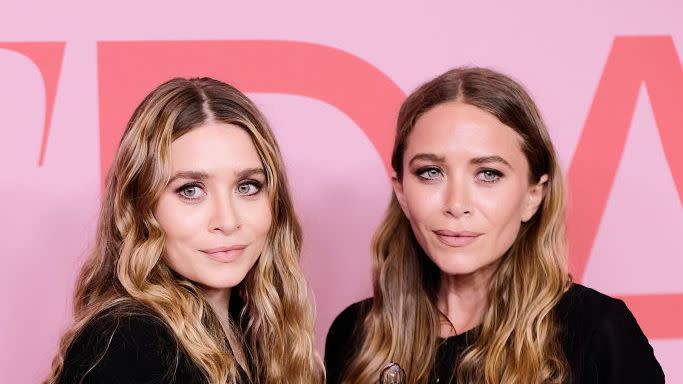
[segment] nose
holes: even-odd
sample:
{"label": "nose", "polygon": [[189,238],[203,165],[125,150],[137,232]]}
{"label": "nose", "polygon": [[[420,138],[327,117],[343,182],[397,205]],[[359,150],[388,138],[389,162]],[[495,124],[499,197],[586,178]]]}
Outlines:
{"label": "nose", "polygon": [[471,193],[470,189],[462,178],[463,177],[450,177],[444,190],[443,207],[443,211],[446,216],[457,218],[471,214]]}
{"label": "nose", "polygon": [[218,231],[226,234],[231,233],[238,229],[240,226],[240,222],[238,212],[230,195],[228,194],[224,194],[216,197],[212,202],[212,210],[209,223],[209,230],[213,232]]}

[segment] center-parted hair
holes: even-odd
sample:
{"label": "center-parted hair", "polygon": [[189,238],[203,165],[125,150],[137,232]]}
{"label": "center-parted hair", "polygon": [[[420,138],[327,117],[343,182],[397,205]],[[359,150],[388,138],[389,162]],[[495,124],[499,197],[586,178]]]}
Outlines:
{"label": "center-parted hair", "polygon": [[[322,381],[322,366],[313,346],[313,320],[306,281],[299,265],[302,237],[300,225],[294,213],[285,175],[283,161],[274,136],[265,119],[250,99],[232,86],[210,78],[188,79],[176,78],[161,85],[149,94],[136,109],[127,126],[106,182],[94,249],[82,268],[77,284],[74,301],[74,323],[64,336],[47,382],[53,382],[59,377],[67,348],[92,317],[104,312],[121,314],[142,308],[159,316],[169,328],[180,346],[203,372],[209,383],[236,383],[243,371],[251,383],[314,383]],[[170,144],[179,137],[209,120],[239,126],[249,134],[265,170],[272,217],[272,222],[263,251],[243,281],[232,290],[231,302],[237,301],[243,305],[226,334],[197,284],[173,272],[163,260],[165,235],[153,214],[154,208],[170,179]]]}
{"label": "center-parted hair", "polygon": [[[553,309],[572,282],[567,270],[564,218],[565,214],[565,188],[557,157],[538,109],[523,87],[505,75],[484,68],[458,68],[444,73],[415,90],[403,103],[398,116],[396,137],[391,162],[398,179],[402,180],[404,155],[408,139],[416,122],[425,112],[442,103],[457,101],[475,106],[491,114],[518,134],[522,140],[521,149],[529,165],[529,183],[538,183],[542,175],[548,175],[544,199],[536,214],[522,226],[512,246],[503,256],[492,278],[488,298],[489,303],[481,325],[474,330],[475,340],[454,364],[458,383],[513,384],[562,383],[568,378],[567,362],[558,339],[559,327],[553,316]],[[441,321],[448,321],[436,306],[440,280],[440,271],[424,252],[415,238],[408,220],[394,195],[384,219],[373,239],[373,304],[362,324],[362,340],[343,378],[344,383],[377,383],[379,371],[389,362],[396,362],[406,370],[408,384],[426,383],[434,367]]]}

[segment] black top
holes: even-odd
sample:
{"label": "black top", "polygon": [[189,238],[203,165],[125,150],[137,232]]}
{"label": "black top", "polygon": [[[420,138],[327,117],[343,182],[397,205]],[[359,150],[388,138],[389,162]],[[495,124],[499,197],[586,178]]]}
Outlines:
{"label": "black top", "polygon": [[[577,284],[573,284],[555,308],[555,315],[561,326],[561,343],[569,365],[571,383],[592,384],[664,383],[664,374],[654,355],[651,346],[631,313],[623,302]],[[360,340],[361,324],[371,307],[372,299],[367,299],[348,307],[335,319],[327,335],[325,359],[329,384],[339,383],[344,370],[358,347]],[[470,331],[444,339],[438,348],[435,365],[429,383],[446,383],[453,375],[455,367],[453,363],[473,340],[475,331]]]}
{"label": "black top", "polygon": [[72,342],[67,351],[62,372],[58,381],[60,384],[83,383],[107,384],[112,383],[156,384],[185,383],[207,383],[199,367],[194,364],[180,346],[168,327],[156,315],[137,312],[124,315],[100,314],[90,320]]}

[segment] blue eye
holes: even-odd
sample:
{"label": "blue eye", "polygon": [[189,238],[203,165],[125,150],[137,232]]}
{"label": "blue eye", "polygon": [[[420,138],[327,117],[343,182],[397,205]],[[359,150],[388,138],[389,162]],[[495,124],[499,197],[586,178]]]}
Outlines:
{"label": "blue eye", "polygon": [[417,170],[416,174],[421,178],[427,180],[434,180],[441,176],[442,173],[441,170],[435,167],[425,167],[427,168],[422,168]]}
{"label": "blue eye", "polygon": [[493,169],[484,169],[486,170],[482,170],[477,174],[477,178],[481,181],[485,183],[494,183],[498,181],[503,175],[500,171]]}
{"label": "blue eye", "polygon": [[254,180],[250,180],[238,185],[236,191],[241,195],[247,196],[251,196],[256,194],[261,191],[263,185],[259,182]]}
{"label": "blue eye", "polygon": [[176,191],[180,196],[182,198],[189,200],[196,200],[204,196],[205,194],[204,190],[199,185],[193,184],[189,184],[182,186]]}

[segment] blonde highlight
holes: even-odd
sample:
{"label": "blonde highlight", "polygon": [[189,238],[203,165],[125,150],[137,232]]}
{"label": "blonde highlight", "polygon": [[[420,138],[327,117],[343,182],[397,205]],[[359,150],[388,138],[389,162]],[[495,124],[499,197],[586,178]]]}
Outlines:
{"label": "blonde highlight", "polygon": [[[403,157],[408,137],[417,119],[428,110],[444,102],[457,101],[475,106],[494,115],[503,123],[513,128],[522,138],[522,148],[530,167],[530,181],[538,182],[545,173],[549,179],[542,205],[533,217],[523,225],[513,245],[502,258],[490,283],[489,306],[480,325],[472,331],[474,340],[453,365],[458,383],[563,383],[569,378],[567,362],[558,337],[561,331],[552,311],[571,284],[571,277],[567,270],[564,218],[565,206],[565,188],[560,168],[546,128],[535,105],[524,89],[510,78],[493,71],[481,68],[459,68],[447,72],[421,86],[406,99],[399,113],[396,138],[392,155],[392,166],[400,183],[403,171]],[[373,238],[374,294],[371,308],[362,323],[360,344],[342,379],[342,383],[368,383],[377,382],[379,372],[387,362],[395,362],[405,369],[408,383],[427,383],[435,363],[440,323],[446,319],[436,306],[440,277],[438,267],[427,257],[415,238],[409,223],[394,194],[384,220]]]}
{"label": "blonde highlight", "polygon": [[[76,285],[74,304],[74,322],[64,335],[46,383],[56,383],[64,365],[64,359],[70,345],[89,321],[108,310],[123,315],[130,311],[150,312],[159,317],[170,330],[179,346],[200,369],[210,384],[237,383],[242,371],[250,383],[319,382],[323,374],[320,359],[313,347],[313,315],[310,307],[307,284],[298,264],[301,247],[301,229],[293,209],[279,149],[265,118],[245,95],[227,84],[207,78],[189,80],[177,78],[164,83],[148,95],[133,114],[121,140],[118,152],[108,176],[100,214],[95,247],[83,266]],[[243,304],[237,319],[230,319],[228,330],[224,329],[197,285],[172,271],[163,261],[165,236],[153,214],[154,205],[169,181],[169,150],[171,142],[193,128],[209,120],[215,120],[241,127],[250,135],[265,169],[273,216],[273,221],[263,252],[242,283],[233,289],[233,296]]]}

